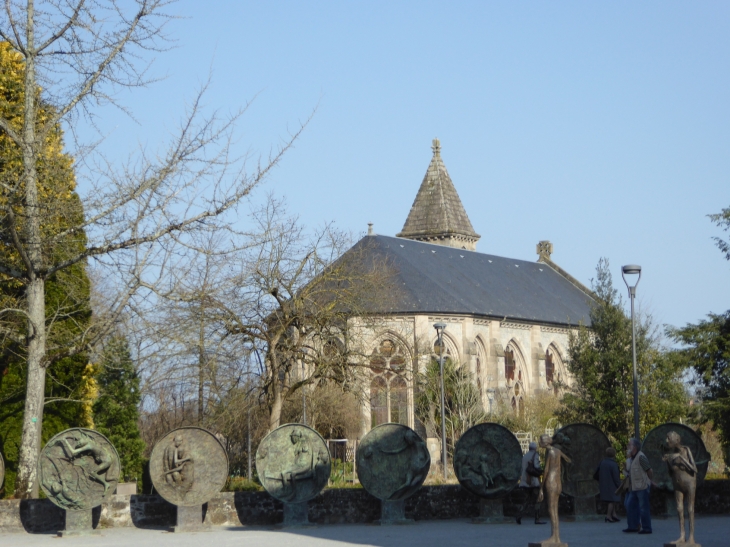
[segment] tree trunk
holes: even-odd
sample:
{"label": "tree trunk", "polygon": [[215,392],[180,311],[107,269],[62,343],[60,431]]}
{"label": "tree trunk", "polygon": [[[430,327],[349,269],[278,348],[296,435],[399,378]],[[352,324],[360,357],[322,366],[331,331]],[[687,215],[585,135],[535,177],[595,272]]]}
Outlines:
{"label": "tree trunk", "polygon": [[26,296],[27,300],[27,375],[26,394],[21,443],[19,454],[18,475],[16,481],[16,496],[22,499],[30,498],[38,492],[37,464],[41,445],[46,370],[43,365],[46,351],[45,298],[45,279],[37,273],[42,271],[43,263],[41,232],[40,227],[42,213],[38,194],[36,165],[37,147],[35,128],[36,120],[36,96],[34,36],[34,6],[31,0],[27,4],[26,44],[24,91],[25,95],[23,136],[23,158],[25,193],[25,215],[23,229],[27,252],[24,258],[27,274]]}
{"label": "tree trunk", "polygon": [[205,408],[204,401],[205,392],[204,388],[205,384],[205,353],[202,344],[199,349],[198,378],[198,408],[197,417],[198,425],[202,426]]}
{"label": "tree trunk", "polygon": [[16,496],[22,499],[37,497],[38,491],[37,463],[41,445],[46,373],[43,363],[46,342],[45,319],[44,280],[37,278],[30,283],[27,293],[29,317],[28,326],[29,331],[28,342],[26,398],[23,419],[23,425],[15,492]]}
{"label": "tree trunk", "polygon": [[274,381],[272,386],[273,390],[272,398],[270,407],[269,426],[269,430],[270,432],[279,427],[281,422],[282,402],[283,404],[282,397],[281,388],[278,381]]}

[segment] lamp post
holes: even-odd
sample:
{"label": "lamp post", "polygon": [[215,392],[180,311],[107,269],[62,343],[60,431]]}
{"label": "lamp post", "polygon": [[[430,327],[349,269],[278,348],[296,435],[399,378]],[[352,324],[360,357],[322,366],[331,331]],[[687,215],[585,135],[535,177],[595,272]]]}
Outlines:
{"label": "lamp post", "polygon": [[444,375],[444,355],[443,332],[447,325],[444,323],[437,323],[433,325],[437,332],[437,344],[439,348],[440,376],[441,419],[442,439],[442,460],[444,480],[448,479],[447,456],[446,433],[445,410],[445,398]]}
{"label": "lamp post", "polygon": [[302,396],[303,411],[302,412],[302,421],[303,425],[307,425],[306,408],[306,395],[304,383],[305,371],[305,367],[304,362],[302,359],[301,364]]}
{"label": "lamp post", "polygon": [[252,479],[252,465],[251,442],[251,407],[249,406],[247,413],[247,455],[248,459],[247,464],[247,478],[250,482]]}
{"label": "lamp post", "polygon": [[[636,292],[636,288],[640,280],[641,274],[641,266],[637,265],[626,265],[622,267],[622,276],[627,287],[628,287],[631,306],[632,338],[633,370],[633,393],[634,427],[634,438],[640,439],[639,424],[638,382],[637,379],[637,368],[635,330],[634,303]],[[636,283],[631,286],[626,277],[628,275],[638,275]]]}

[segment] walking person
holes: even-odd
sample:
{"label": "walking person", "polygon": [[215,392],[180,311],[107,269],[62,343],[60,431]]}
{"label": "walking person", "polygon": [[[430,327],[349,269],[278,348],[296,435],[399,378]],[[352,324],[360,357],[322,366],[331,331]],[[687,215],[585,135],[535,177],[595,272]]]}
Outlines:
{"label": "walking person", "polygon": [[629,491],[626,496],[625,504],[627,513],[627,528],[622,531],[628,533],[651,534],[652,530],[650,510],[650,488],[653,483],[653,472],[647,457],[641,450],[641,441],[633,437],[629,442],[627,453],[627,462],[626,467],[629,477]]}
{"label": "walking person", "polygon": [[524,501],[520,508],[519,513],[516,519],[517,524],[521,524],[522,518],[530,507],[534,507],[535,519],[535,524],[547,524],[543,521],[539,520],[539,510],[540,504],[537,500],[538,493],[540,488],[540,476],[542,472],[540,465],[540,459],[537,450],[537,443],[531,442],[527,453],[523,456],[522,463],[522,472],[519,487],[524,493]]}
{"label": "walking person", "polygon": [[616,504],[622,499],[615,493],[621,484],[619,468],[615,459],[616,451],[613,447],[606,448],[606,456],[599,464],[596,473],[599,482],[600,500],[608,504],[605,522],[615,523],[620,521],[616,512]]}

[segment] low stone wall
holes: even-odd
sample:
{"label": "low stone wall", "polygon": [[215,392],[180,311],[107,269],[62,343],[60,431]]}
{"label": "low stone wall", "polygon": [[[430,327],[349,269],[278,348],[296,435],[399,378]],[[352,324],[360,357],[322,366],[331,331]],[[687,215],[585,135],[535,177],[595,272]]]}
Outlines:
{"label": "low stone wall", "polygon": [[[266,525],[280,524],[283,519],[283,504],[264,492],[238,492],[234,493],[221,493],[204,506],[205,521],[216,526]],[[177,508],[155,495],[138,495],[128,496],[116,495],[94,511],[94,525],[102,528],[119,527],[160,528],[174,526]],[[331,489],[323,492],[309,503],[309,518],[311,522],[321,524],[354,523],[370,523],[380,518],[380,502],[362,489]],[[479,513],[479,499],[458,485],[422,487],[413,497],[407,499],[405,505],[406,517],[418,520],[430,520],[478,517]],[[64,529],[65,513],[47,500],[0,500],[0,531],[53,532]],[[730,514],[730,480],[706,481],[698,491],[696,506],[697,514]],[[662,517],[672,510],[673,498],[662,492],[652,494],[652,514]],[[503,500],[504,515],[508,517],[515,517],[524,498],[524,492],[516,489]],[[574,514],[573,498],[560,496],[560,514],[567,517]],[[596,514],[605,513],[605,506],[597,501]]]}

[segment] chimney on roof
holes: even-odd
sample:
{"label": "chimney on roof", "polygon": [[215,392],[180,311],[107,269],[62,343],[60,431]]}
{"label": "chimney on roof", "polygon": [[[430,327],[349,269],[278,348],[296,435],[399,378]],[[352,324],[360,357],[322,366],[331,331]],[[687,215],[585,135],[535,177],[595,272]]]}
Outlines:
{"label": "chimney on roof", "polygon": [[538,262],[542,262],[551,260],[551,255],[553,251],[553,244],[547,240],[543,240],[538,243],[536,247],[536,251],[538,255]]}

